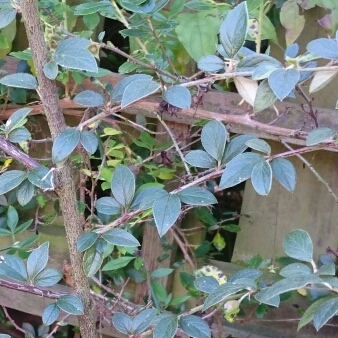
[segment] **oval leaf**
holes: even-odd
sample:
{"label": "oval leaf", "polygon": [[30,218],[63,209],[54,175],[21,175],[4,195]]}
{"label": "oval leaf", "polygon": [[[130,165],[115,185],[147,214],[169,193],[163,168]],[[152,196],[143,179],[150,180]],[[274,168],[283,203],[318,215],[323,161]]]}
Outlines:
{"label": "oval leaf", "polygon": [[85,253],[83,257],[83,268],[87,277],[91,277],[94,276],[101,267],[104,257],[103,258],[103,253],[98,252],[95,248],[94,246],[91,246]]}
{"label": "oval leaf", "polygon": [[171,87],[165,91],[164,90],[163,96],[164,100],[171,105],[182,109],[186,109],[190,108],[191,104],[191,95],[189,90],[185,87],[178,85]]}
{"label": "oval leaf", "polygon": [[6,9],[6,8],[0,10],[0,29],[1,29],[7,26],[16,18],[17,10],[13,8],[10,8]]}
{"label": "oval leaf", "polygon": [[31,135],[29,131],[24,127],[20,127],[20,128],[15,129],[8,134],[8,140],[13,143],[19,143],[27,141],[31,139]]}
{"label": "oval leaf", "polygon": [[276,180],[286,189],[291,192],[293,192],[296,186],[296,184],[297,176],[296,171],[292,163],[288,160],[281,158],[277,158],[271,162],[271,166],[273,175]]}
{"label": "oval leaf", "polygon": [[255,166],[252,171],[251,178],[252,184],[256,192],[260,195],[266,195],[270,192],[271,188],[272,180],[272,170],[269,163],[265,161],[262,161]]}
{"label": "oval leaf", "polygon": [[307,45],[307,50],[313,54],[323,58],[330,59],[338,59],[338,42],[333,39],[320,38],[312,41]]}
{"label": "oval leaf", "polygon": [[44,310],[42,316],[42,321],[45,326],[47,326],[53,324],[57,319],[60,313],[60,310],[56,304],[57,303],[51,303],[53,304],[49,304]]}
{"label": "oval leaf", "polygon": [[17,73],[13,74],[7,75],[0,79],[0,83],[6,86],[11,87],[29,89],[35,89],[39,86],[38,85],[36,78],[32,75],[27,73]]}
{"label": "oval leaf", "polygon": [[121,213],[121,206],[114,198],[110,197],[102,197],[96,201],[96,203],[95,207],[99,213],[106,215],[116,215],[120,213]]}
{"label": "oval leaf", "polygon": [[44,73],[47,78],[51,80],[55,80],[58,74],[58,66],[56,62],[54,61],[50,61],[44,65],[43,70]]}
{"label": "oval leaf", "polygon": [[181,201],[182,202],[189,205],[198,205],[202,206],[219,203],[217,201],[217,200],[213,194],[207,190],[204,189],[200,187],[188,187],[177,194]]}
{"label": "oval leaf", "polygon": [[300,230],[295,230],[286,235],[283,242],[283,248],[285,252],[289,257],[297,259],[302,261],[311,262],[313,259],[313,244],[311,238],[307,232],[303,230],[299,229]]}
{"label": "oval leaf", "polygon": [[98,238],[98,234],[94,232],[89,232],[84,234],[78,239],[77,244],[77,250],[78,252],[82,252],[88,249],[92,246],[93,246],[96,241]]}
{"label": "oval leaf", "polygon": [[82,131],[80,135],[80,142],[86,151],[91,154],[94,154],[97,149],[99,144],[96,136],[93,132],[89,131]]}
{"label": "oval leaf", "polygon": [[185,161],[189,164],[195,167],[204,168],[213,168],[217,167],[217,163],[215,159],[212,157],[206,152],[202,150],[193,150],[188,153],[185,157]]}
{"label": "oval leaf", "polygon": [[199,69],[204,71],[207,72],[216,72],[225,68],[225,64],[223,60],[219,57],[214,55],[206,55],[208,56],[204,56],[199,60],[197,65]]}
{"label": "oval leaf", "polygon": [[259,84],[254,101],[254,105],[253,106],[255,112],[258,112],[263,110],[273,105],[277,99],[276,95],[274,93],[270,87],[268,82],[269,81],[265,79]]}
{"label": "oval leaf", "polygon": [[89,107],[96,107],[103,106],[105,103],[104,97],[100,94],[94,91],[90,90],[86,90],[81,92],[74,97],[74,101],[80,105],[82,106]]}
{"label": "oval leaf", "polygon": [[57,269],[51,268],[47,268],[40,272],[34,279],[33,283],[35,286],[42,287],[49,287],[54,285],[58,283],[62,278],[63,277],[61,273]]}
{"label": "oval leaf", "polygon": [[28,277],[32,280],[45,268],[48,261],[49,255],[49,242],[44,242],[46,243],[41,244],[38,248],[34,249],[27,259],[27,269]]}
{"label": "oval leaf", "polygon": [[104,239],[109,243],[115,245],[125,247],[135,247],[140,246],[139,242],[133,235],[126,231],[125,230],[116,228],[108,231],[103,234],[102,237]]}
{"label": "oval leaf", "polygon": [[247,141],[246,144],[249,148],[262,152],[268,155],[271,153],[271,148],[269,144],[265,141],[260,139],[251,139]]}
{"label": "oval leaf", "polygon": [[134,196],[135,192],[135,177],[131,170],[127,166],[121,164],[121,165],[117,166],[114,172],[111,184],[111,189],[115,198],[122,206],[127,207],[131,202]]}
{"label": "oval leaf", "polygon": [[211,331],[207,323],[201,318],[197,316],[193,315],[182,316],[179,322],[181,329],[189,336],[195,338],[210,338],[211,336]]}
{"label": "oval leaf", "polygon": [[126,314],[118,312],[114,314],[112,318],[112,323],[115,328],[122,333],[127,335],[131,335],[133,332],[133,322],[131,318]]}
{"label": "oval leaf", "polygon": [[268,79],[268,82],[270,87],[276,96],[280,101],[284,100],[290,93],[294,89],[300,78],[299,70],[294,69],[278,69],[271,73]]}
{"label": "oval leaf", "polygon": [[208,154],[218,161],[221,161],[224,153],[226,142],[228,137],[228,133],[223,124],[220,121],[214,120],[207,123],[203,128],[201,134],[201,140],[203,147]]}
{"label": "oval leaf", "polygon": [[52,157],[53,163],[58,163],[63,161],[64,160],[71,154],[78,144],[80,140],[80,131],[75,128],[69,128],[60,133],[55,140],[52,147]]}
{"label": "oval leaf", "polygon": [[219,287],[219,283],[218,282],[214,277],[210,276],[201,276],[203,277],[198,277],[194,282],[194,286],[199,290],[205,293],[210,293],[217,289]]}
{"label": "oval leaf", "polygon": [[174,195],[166,194],[168,195],[159,200],[156,200],[153,205],[153,213],[157,229],[159,233],[160,237],[164,236],[171,226],[175,223],[179,216],[181,209],[181,204],[180,200],[178,196]]}
{"label": "oval leaf", "polygon": [[26,180],[18,187],[16,196],[17,196],[18,203],[22,206],[23,206],[29,203],[33,197],[35,192],[35,188],[34,185],[27,180]]}
{"label": "oval leaf", "polygon": [[134,335],[140,334],[141,333],[147,329],[151,324],[153,319],[155,318],[157,310],[153,309],[146,309],[142,311],[133,319],[133,331]]}
{"label": "oval leaf", "polygon": [[323,128],[317,128],[313,130],[310,132],[309,133],[306,140],[306,145],[308,146],[312,146],[320,143],[327,140],[331,139],[335,136],[337,135],[336,131],[326,127],[321,127]]}
{"label": "oval leaf", "polygon": [[23,122],[26,121],[26,118],[32,110],[31,108],[21,108],[13,113],[7,121],[5,125],[5,131],[6,135],[10,133],[9,132],[18,127],[21,127]]}
{"label": "oval leaf", "polygon": [[81,315],[85,312],[84,311],[83,305],[81,301],[77,296],[71,295],[64,295],[59,298],[56,303],[59,308],[65,312],[70,314],[77,315]]}
{"label": "oval leaf", "polygon": [[178,325],[178,323],[177,316],[173,315],[168,315],[163,318],[160,319],[157,323],[154,329],[153,337],[156,338],[173,338],[176,332]]}
{"label": "oval leaf", "polygon": [[245,41],[248,30],[248,24],[249,18],[247,6],[246,2],[243,2],[238,5],[227,15],[220,28],[220,41],[225,51],[229,58],[233,58],[239,50],[243,45]]}

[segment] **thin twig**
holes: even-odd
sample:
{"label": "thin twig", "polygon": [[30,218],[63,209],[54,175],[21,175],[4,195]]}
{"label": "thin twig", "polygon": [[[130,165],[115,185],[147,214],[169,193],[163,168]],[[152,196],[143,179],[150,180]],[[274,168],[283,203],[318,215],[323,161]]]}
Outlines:
{"label": "thin twig", "polygon": [[313,100],[308,97],[301,86],[302,85],[296,85],[296,89],[299,94],[304,98],[308,105],[308,111],[305,110],[303,105],[301,105],[302,108],[304,112],[310,116],[310,117],[314,122],[316,129],[319,126],[317,116],[313,109]]}
{"label": "thin twig", "polygon": [[[325,180],[313,167],[305,158],[298,153],[293,154],[298,157],[312,172],[317,178],[327,189],[334,199],[337,204],[338,202],[338,197],[332,190],[330,186]],[[292,151],[295,151],[292,147],[285,142],[283,141],[280,142],[284,145],[284,146]]]}
{"label": "thin twig", "polygon": [[54,333],[56,333],[60,326],[61,322],[65,321],[70,315],[68,312],[60,321],[58,321],[50,333],[46,336],[43,337],[46,338],[51,338]]}
{"label": "thin twig", "polygon": [[193,176],[192,175],[188,165],[185,160],[184,157],[183,153],[181,151],[175,137],[166,123],[156,112],[156,116],[159,121],[167,131],[174,145],[177,152],[180,157],[182,162],[189,177]]}

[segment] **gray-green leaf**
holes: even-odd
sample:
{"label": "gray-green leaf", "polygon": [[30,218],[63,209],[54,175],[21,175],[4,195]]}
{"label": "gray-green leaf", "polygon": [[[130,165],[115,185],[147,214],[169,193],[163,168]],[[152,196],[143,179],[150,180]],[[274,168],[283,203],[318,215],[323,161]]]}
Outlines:
{"label": "gray-green leaf", "polygon": [[135,192],[135,176],[129,168],[124,165],[120,164],[121,165],[117,166],[114,172],[111,184],[111,189],[113,194],[115,198],[122,206],[127,207],[129,206],[134,196]]}
{"label": "gray-green leaf", "polygon": [[283,242],[283,248],[285,252],[288,256],[299,260],[308,262],[312,262],[313,258],[313,244],[311,238],[307,232],[303,230],[299,229],[291,232],[286,235]]}
{"label": "gray-green leaf", "polygon": [[186,109],[190,108],[191,104],[191,95],[189,90],[185,87],[178,85],[174,85],[176,86],[172,86],[165,91],[164,90],[163,96],[164,100],[171,105],[182,109]]}
{"label": "gray-green leaf", "polygon": [[265,161],[263,161],[255,165],[252,171],[251,178],[252,184],[256,192],[260,195],[266,195],[270,192],[271,188],[272,180],[272,170],[269,163]]}
{"label": "gray-green leaf", "polygon": [[94,91],[90,90],[86,90],[79,93],[74,97],[74,101],[80,105],[82,106],[89,107],[96,107],[103,106],[105,102],[104,97],[100,94]]}
{"label": "gray-green leaf", "polygon": [[119,246],[128,247],[135,247],[140,246],[140,244],[138,240],[131,234],[125,230],[116,228],[108,231],[103,234],[102,237],[104,239],[111,244]]}
{"label": "gray-green leaf", "polygon": [[309,133],[306,140],[306,145],[308,146],[312,146],[320,143],[327,140],[331,139],[338,134],[337,133],[337,132],[329,128],[325,127],[320,127],[322,128],[317,128],[309,132]]}
{"label": "gray-green leaf", "polygon": [[78,144],[80,140],[80,132],[78,129],[74,128],[69,128],[60,133],[55,140],[52,147],[52,157],[53,163],[56,163],[61,162],[64,160],[71,154]]}
{"label": "gray-green leaf", "polygon": [[38,85],[36,78],[32,75],[27,73],[17,73],[13,74],[7,75],[0,79],[0,83],[6,86],[11,87],[29,89],[35,89],[39,86]]}
{"label": "gray-green leaf", "polygon": [[273,175],[276,180],[286,189],[291,192],[293,192],[296,186],[296,184],[297,176],[296,171],[292,163],[288,160],[281,158],[277,158],[271,162],[271,166]]}

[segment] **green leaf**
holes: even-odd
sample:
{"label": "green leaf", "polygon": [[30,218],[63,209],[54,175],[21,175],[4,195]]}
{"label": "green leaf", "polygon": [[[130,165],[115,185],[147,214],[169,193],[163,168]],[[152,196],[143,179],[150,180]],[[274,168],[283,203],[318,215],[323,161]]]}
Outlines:
{"label": "green leaf", "polygon": [[82,131],[80,135],[80,142],[86,151],[91,154],[94,154],[97,149],[99,144],[96,136],[93,132],[89,131]]}
{"label": "green leaf", "polygon": [[237,272],[229,278],[229,282],[233,282],[237,280],[238,279],[244,278],[248,279],[255,280],[262,275],[262,272],[259,270],[251,268],[247,268]]}
{"label": "green leaf", "polygon": [[133,235],[126,231],[125,230],[116,228],[108,231],[103,234],[102,237],[105,240],[109,243],[115,245],[125,247],[135,247],[140,246],[139,242]]}
{"label": "green leaf", "polygon": [[112,8],[111,3],[104,1],[97,1],[99,2],[89,3],[85,3],[78,5],[74,8],[74,15],[79,16],[84,16],[95,13],[100,12],[110,13],[114,13],[113,10],[113,6]]}
{"label": "green leaf", "polygon": [[221,161],[224,153],[226,142],[228,137],[228,133],[223,124],[220,121],[214,120],[207,123],[203,128],[201,134],[201,140],[203,147],[207,153],[211,156],[217,161]]}
{"label": "green leaf", "polygon": [[55,303],[49,304],[44,310],[42,316],[42,320],[43,324],[47,326],[53,324],[57,319],[60,313],[60,310],[57,305],[56,302]]}
{"label": "green leaf", "polygon": [[312,262],[313,258],[313,244],[311,238],[307,232],[303,230],[299,229],[291,232],[286,235],[283,242],[283,248],[286,254],[290,257],[299,260],[308,262]]}
{"label": "green leaf", "polygon": [[18,234],[23,232],[23,231],[27,230],[30,225],[32,224],[33,220],[31,220],[33,219],[29,220],[25,222],[24,222],[17,227],[16,228],[14,232],[14,234]]}
{"label": "green leaf", "polygon": [[[264,62],[260,64],[253,70],[252,76],[252,80],[264,80],[268,78],[272,72],[273,72],[277,69],[283,68],[282,67],[282,65],[278,65],[275,63],[268,62]],[[267,94],[268,88],[271,90],[270,86],[267,87],[265,83],[260,89],[258,86],[258,90],[260,90],[259,98],[262,98],[266,95],[268,99],[271,99],[271,96]],[[264,106],[263,102],[259,102],[256,104],[260,104]],[[258,92],[259,91],[257,91],[256,96]]]}
{"label": "green leaf", "polygon": [[1,29],[7,26],[16,18],[17,10],[13,8],[8,9],[6,8],[0,10],[0,29]]}
{"label": "green leaf", "polygon": [[83,305],[81,301],[77,296],[71,295],[64,295],[59,298],[56,303],[59,308],[65,312],[70,314],[77,315],[81,315],[85,312],[84,311]]}
{"label": "green leaf", "polygon": [[299,276],[305,276],[312,275],[313,272],[312,271],[310,267],[304,264],[300,263],[292,263],[283,268],[280,272],[280,275],[286,278],[291,278]]}
{"label": "green leaf", "polygon": [[9,278],[23,282],[26,282],[28,277],[27,276],[27,270],[25,265],[23,261],[19,258],[15,256],[6,254],[5,256],[4,254],[4,262],[0,264],[0,274],[4,273],[5,276]]}
{"label": "green leaf", "polygon": [[253,169],[256,165],[264,160],[264,156],[254,153],[244,153],[238,155],[230,161],[223,172],[219,186],[222,190],[236,185],[246,180],[251,177]]}
{"label": "green leaf", "polygon": [[338,298],[334,298],[326,301],[318,307],[313,317],[313,322],[315,327],[317,331],[321,328],[334,316],[338,314]]}
{"label": "green leaf", "polygon": [[209,294],[203,306],[203,310],[201,311],[204,311],[214,305],[224,301],[226,298],[240,291],[245,290],[256,290],[257,287],[255,282],[250,279],[243,278],[241,279],[237,279],[236,281],[232,282],[228,282],[219,286],[218,288]]}
{"label": "green leaf", "polygon": [[102,269],[102,271],[113,271],[124,267],[128,265],[132,260],[136,259],[136,257],[124,256],[125,257],[120,257],[112,260],[104,265]]}
{"label": "green leaf", "polygon": [[87,49],[91,43],[89,40],[75,37],[67,38],[60,43],[59,44],[56,49],[53,57],[54,61],[61,66],[66,68],[83,70],[96,73],[98,72],[98,68],[97,63],[94,57]]}
{"label": "green leaf", "polygon": [[8,211],[7,209],[6,219],[7,225],[10,229],[13,234],[18,222],[19,218],[18,214],[16,210],[13,206],[9,206]]}
{"label": "green leaf", "polygon": [[105,100],[103,96],[100,94],[94,91],[90,90],[86,90],[79,93],[75,96],[73,100],[77,103],[82,106],[89,107],[97,107],[102,106],[105,104]]}
{"label": "green leaf", "polygon": [[88,15],[83,16],[83,21],[86,26],[89,30],[92,30],[96,28],[100,21],[100,15],[97,14],[97,13],[93,13]]}
{"label": "green leaf", "polygon": [[119,81],[110,93],[112,101],[122,101],[123,96],[126,89],[128,85],[132,82],[136,80],[142,80],[145,82],[147,82],[153,79],[150,75],[142,74],[136,74],[134,75],[128,76]]}
{"label": "green leaf", "polygon": [[36,78],[32,75],[27,73],[17,73],[13,74],[7,75],[0,79],[0,83],[6,86],[11,87],[29,89],[35,89],[39,86],[38,85]]}
{"label": "green leaf", "polygon": [[183,109],[189,109],[191,105],[191,95],[189,90],[185,87],[179,85],[175,85],[168,88],[168,89],[163,92],[163,99],[168,103],[173,106]]}
{"label": "green leaf", "polygon": [[238,5],[227,15],[225,19],[222,23],[220,29],[220,41],[225,51],[229,58],[233,58],[239,50],[243,45],[245,41],[248,30],[248,23],[249,19],[247,6],[245,1]]}
{"label": "green leaf", "polygon": [[98,252],[94,246],[91,246],[85,253],[83,257],[83,268],[85,273],[87,277],[91,277],[94,276],[101,267],[104,257],[103,258],[103,253]]}
{"label": "green leaf", "polygon": [[182,330],[189,336],[195,338],[210,338],[211,336],[211,331],[207,323],[201,318],[197,316],[193,315],[182,316],[179,322],[179,324]]}
{"label": "green leaf", "polygon": [[213,168],[217,167],[217,161],[206,152],[202,150],[193,150],[188,153],[185,157],[185,161],[189,164],[195,167],[204,168]]}
{"label": "green leaf", "polygon": [[338,59],[338,44],[336,40],[332,39],[323,38],[319,38],[308,43],[307,47],[306,47],[309,52],[320,57],[327,59],[334,60]]}
{"label": "green leaf", "polygon": [[87,232],[80,237],[77,242],[77,250],[78,252],[82,252],[90,248],[90,247],[94,245],[94,244],[98,238],[99,237],[97,233],[93,232]]}
{"label": "green leaf", "polygon": [[219,283],[218,282],[214,277],[210,276],[201,276],[203,277],[199,277],[194,281],[194,285],[198,290],[208,294],[214,291],[219,287]]}
{"label": "green leaf", "polygon": [[330,297],[325,297],[320,299],[316,301],[307,308],[304,313],[301,319],[298,324],[297,331],[298,331],[303,327],[312,321],[315,313],[316,313],[318,308],[324,303],[328,300],[331,299],[331,295]]}
{"label": "green leaf", "polygon": [[270,192],[271,188],[272,180],[272,171],[271,167],[269,163],[265,161],[262,161],[255,166],[252,171],[251,178],[252,184],[256,192],[260,195],[266,195]]}
{"label": "green leaf", "polygon": [[161,87],[159,83],[155,82],[151,77],[151,79],[145,80],[143,79],[135,80],[129,83],[125,89],[123,95],[121,105],[121,109],[124,108],[129,105],[144,98],[149,96],[154,93]]}
{"label": "green leaf", "polygon": [[145,331],[151,324],[156,315],[156,310],[154,309],[145,309],[140,312],[133,320],[133,334],[136,335],[141,333]]}
{"label": "green leaf", "polygon": [[33,197],[35,192],[35,188],[33,184],[28,181],[30,180],[24,180],[26,181],[22,182],[20,186],[18,187],[16,195],[17,197],[18,202],[21,206],[25,206],[27,204],[31,201]]}
{"label": "green leaf", "polygon": [[99,213],[106,215],[116,215],[120,213],[121,213],[121,206],[114,198],[110,197],[102,197],[96,201],[95,207]]}
{"label": "green leaf", "polygon": [[294,69],[277,69],[271,73],[268,79],[268,83],[271,89],[279,100],[282,101],[288,96],[295,87],[298,82],[300,78],[300,74],[298,70]]}
{"label": "green leaf", "polygon": [[160,319],[157,323],[154,329],[153,336],[153,338],[173,338],[175,335],[178,325],[178,323],[177,316],[173,315],[166,315],[165,317]]}
{"label": "green leaf", "polygon": [[296,171],[292,163],[288,160],[281,158],[277,158],[271,162],[271,166],[273,175],[276,180],[286,189],[291,192],[293,192],[295,188],[296,184],[297,176]]}
{"label": "green leaf", "polygon": [[43,68],[43,71],[46,77],[51,80],[55,80],[58,74],[58,66],[56,62],[54,61],[50,61],[46,63]]}
{"label": "green leaf", "polygon": [[198,61],[197,66],[200,70],[202,70],[206,72],[216,72],[224,69],[225,68],[225,64],[223,60],[219,57],[214,55],[206,55],[208,56],[204,56]]}
{"label": "green leaf", "polygon": [[34,279],[33,283],[35,286],[42,287],[48,287],[52,286],[56,284],[62,279],[62,275],[57,269],[51,268],[46,268],[37,275]]}
{"label": "green leaf", "polygon": [[[192,59],[193,58],[197,63],[203,56],[215,54],[216,49],[216,45],[218,42],[217,35],[220,24],[219,14],[217,9],[211,9],[211,10],[202,12],[192,13],[181,13],[177,15],[178,24],[175,29],[178,38]],[[208,30],[204,28],[208,26]]]}
{"label": "green leaf", "polygon": [[20,128],[15,129],[8,134],[8,140],[13,143],[19,143],[27,141],[31,139],[31,135],[29,131],[24,127],[20,127]]}
{"label": "green leaf", "polygon": [[164,189],[157,187],[147,187],[136,194],[132,202],[131,209],[135,209],[146,210],[150,208],[152,208],[153,204],[157,199],[161,199],[162,197],[167,195],[167,193]]}
{"label": "green leaf", "polygon": [[239,62],[237,66],[237,70],[241,72],[253,71],[259,66],[263,64],[272,64],[276,67],[282,67],[282,64],[271,56],[265,54],[261,54],[253,53],[254,54],[249,54],[244,56]]}
{"label": "green leaf", "polygon": [[255,138],[247,141],[246,144],[249,148],[262,152],[268,155],[270,155],[271,151],[271,148],[269,144],[265,141],[260,139],[255,139]]}
{"label": "green leaf", "polygon": [[12,190],[18,186],[23,182],[26,177],[26,173],[22,171],[18,170],[10,170],[0,175],[0,195],[2,195]]}
{"label": "green leaf", "polygon": [[124,313],[118,312],[114,314],[112,318],[112,323],[115,328],[119,331],[124,334],[129,335],[133,334],[134,329],[133,326],[133,322],[131,318],[126,314]]}
{"label": "green leaf", "polygon": [[17,128],[22,126],[27,120],[26,118],[32,110],[32,108],[21,108],[13,113],[7,121],[5,125],[5,134],[7,135],[13,130]]}
{"label": "green leaf", "polygon": [[113,194],[115,198],[122,206],[127,207],[129,206],[134,196],[135,192],[135,176],[129,168],[124,165],[120,164],[115,169],[111,183],[111,189]]}
{"label": "green leaf", "polygon": [[182,202],[189,205],[197,205],[204,206],[218,203],[217,200],[213,194],[207,190],[204,189],[200,187],[188,187],[177,194],[181,201]]}
{"label": "green leaf", "polygon": [[27,269],[28,277],[32,280],[45,268],[48,261],[49,255],[49,242],[46,242],[42,244],[37,248],[32,251],[27,260]]}
{"label": "green leaf", "polygon": [[172,273],[174,270],[175,269],[165,268],[159,268],[155,270],[151,273],[151,278],[160,278],[165,277]]}
{"label": "green leaf", "polygon": [[166,196],[159,199],[154,202],[153,207],[153,213],[156,226],[159,233],[160,237],[164,236],[174,223],[175,223],[179,216],[181,211],[181,204],[180,200],[178,196],[174,195],[167,194]]}
{"label": "green leaf", "polygon": [[28,180],[35,186],[41,189],[46,190],[54,190],[53,173],[54,172],[45,167],[41,166],[37,168],[28,173]]}
{"label": "green leaf", "polygon": [[323,265],[317,270],[316,275],[322,276],[323,275],[335,276],[336,270],[335,264],[333,262],[331,263],[325,264]]}
{"label": "green leaf", "polygon": [[55,140],[52,147],[52,157],[53,163],[58,163],[63,161],[64,160],[71,154],[78,144],[80,140],[80,132],[78,129],[74,128],[68,128],[59,134]]}
{"label": "green leaf", "polygon": [[229,143],[226,145],[224,154],[222,160],[222,164],[225,164],[229,162],[238,155],[244,152],[248,147],[246,144],[246,142],[253,139],[257,139],[257,136],[253,135],[240,135],[231,139]]}
{"label": "green leaf", "polygon": [[309,133],[306,140],[306,144],[307,146],[311,146],[316,145],[324,141],[331,139],[337,135],[337,132],[329,128],[325,127],[320,127],[322,128],[317,128],[309,132]]}
{"label": "green leaf", "polygon": [[256,95],[254,102],[254,106],[253,107],[255,112],[259,112],[273,105],[277,99],[276,95],[274,93],[270,87],[267,79],[264,79],[259,85],[257,90]]}

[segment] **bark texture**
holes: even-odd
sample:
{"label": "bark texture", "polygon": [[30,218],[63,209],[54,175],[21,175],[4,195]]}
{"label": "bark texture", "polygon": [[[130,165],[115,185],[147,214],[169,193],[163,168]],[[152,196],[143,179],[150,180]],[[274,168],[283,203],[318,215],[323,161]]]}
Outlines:
{"label": "bark texture", "polygon": [[[77,241],[82,234],[81,216],[78,211],[77,206],[77,199],[74,181],[73,170],[70,161],[66,161],[57,170],[55,186],[60,202],[69,249],[71,263],[73,270],[73,274],[75,293],[80,297],[84,304],[85,310],[84,315],[78,317],[78,319],[82,338],[92,338],[96,337],[96,330],[94,314],[90,299],[90,291],[89,282],[82,267],[82,254],[78,253],[76,249],[76,245]],[[48,53],[40,20],[37,0],[23,0],[21,3],[22,16],[25,26],[28,40],[32,53],[39,86],[38,91],[41,100],[51,133],[53,140],[67,127],[59,100],[57,89],[55,81],[50,80],[43,74],[43,68],[48,60]]]}

